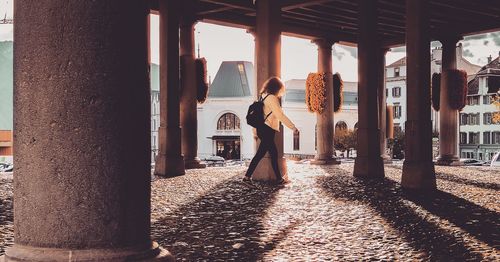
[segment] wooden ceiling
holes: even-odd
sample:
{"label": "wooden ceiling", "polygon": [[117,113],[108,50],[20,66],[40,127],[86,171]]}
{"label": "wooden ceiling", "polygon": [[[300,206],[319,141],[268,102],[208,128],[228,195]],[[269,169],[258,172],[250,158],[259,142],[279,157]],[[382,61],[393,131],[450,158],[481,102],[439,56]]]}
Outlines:
{"label": "wooden ceiling", "polygon": [[[340,41],[345,44],[355,45],[357,41],[358,27],[357,21],[359,5],[362,0],[282,0],[282,34],[311,39],[325,37]],[[453,34],[462,36],[485,32],[500,30],[500,0],[429,0],[431,34],[432,40],[437,40],[444,35]],[[252,28],[255,24],[256,12],[253,0],[199,0],[195,7],[197,16],[200,21],[243,28]],[[377,30],[380,38],[386,46],[404,45],[405,39],[405,0],[378,0],[378,23]],[[152,9],[157,11],[157,0],[153,0]]]}

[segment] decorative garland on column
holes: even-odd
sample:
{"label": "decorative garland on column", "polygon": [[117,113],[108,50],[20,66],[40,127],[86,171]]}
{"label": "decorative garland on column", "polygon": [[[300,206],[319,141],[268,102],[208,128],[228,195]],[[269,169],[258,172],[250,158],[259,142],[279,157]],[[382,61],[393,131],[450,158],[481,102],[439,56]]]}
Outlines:
{"label": "decorative garland on column", "polygon": [[326,73],[310,73],[307,78],[306,83],[306,104],[310,112],[315,112],[321,114],[325,108],[326,102]]}
{"label": "decorative garland on column", "polygon": [[197,102],[201,104],[205,102],[207,98],[208,94],[209,86],[207,80],[207,68],[206,59],[204,58],[196,58],[195,61],[196,80],[197,92]]}
{"label": "decorative garland on column", "polygon": [[432,101],[432,107],[433,107],[435,111],[439,111],[440,107],[440,89],[441,89],[440,85],[441,77],[441,73],[433,73],[432,76],[432,95],[431,93]]}
{"label": "decorative garland on column", "polygon": [[467,73],[462,70],[452,69],[448,71],[448,92],[450,104],[450,107],[455,110],[461,110],[465,107],[468,87],[467,84]]}
{"label": "decorative garland on column", "polygon": [[343,102],[343,81],[340,74],[336,72],[333,76],[333,84],[334,112],[337,113],[341,111]]}

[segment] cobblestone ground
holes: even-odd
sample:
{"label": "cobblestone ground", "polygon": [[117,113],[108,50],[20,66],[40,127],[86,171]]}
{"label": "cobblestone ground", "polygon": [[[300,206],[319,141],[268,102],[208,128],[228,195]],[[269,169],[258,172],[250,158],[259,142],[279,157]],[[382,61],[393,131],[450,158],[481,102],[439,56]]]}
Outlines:
{"label": "cobblestone ground", "polygon": [[[432,194],[420,194],[404,192],[400,189],[401,166],[395,165],[386,166],[386,179],[379,181],[362,181],[352,177],[353,164],[325,167],[289,163],[291,183],[282,188],[261,184],[255,187],[247,186],[239,181],[246,167],[210,168],[202,170],[191,170],[184,176],[167,179],[154,179],[152,194],[152,237],[176,256],[178,261],[328,261],[332,260],[349,261],[372,260],[399,261],[500,261],[500,181],[500,171],[487,168],[436,167],[439,191]],[[5,245],[12,242],[11,179],[0,176],[0,255]]]}

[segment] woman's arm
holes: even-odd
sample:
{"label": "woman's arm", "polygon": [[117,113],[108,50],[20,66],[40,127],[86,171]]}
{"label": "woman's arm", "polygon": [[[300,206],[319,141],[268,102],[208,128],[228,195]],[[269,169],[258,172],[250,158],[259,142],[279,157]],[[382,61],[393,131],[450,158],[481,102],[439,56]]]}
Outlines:
{"label": "woman's arm", "polygon": [[265,100],[269,100],[268,104],[271,110],[272,114],[273,114],[285,125],[289,128],[293,130],[296,130],[295,126],[292,122],[284,113],[280,105],[279,100],[276,96],[272,95],[271,95]]}

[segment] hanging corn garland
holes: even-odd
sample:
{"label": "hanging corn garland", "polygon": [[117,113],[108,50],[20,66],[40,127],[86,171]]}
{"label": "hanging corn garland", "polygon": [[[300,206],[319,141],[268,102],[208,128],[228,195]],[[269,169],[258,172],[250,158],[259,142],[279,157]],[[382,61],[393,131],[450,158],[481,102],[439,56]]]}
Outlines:
{"label": "hanging corn garland", "polygon": [[439,111],[440,107],[440,89],[441,73],[433,73],[432,78],[432,105],[435,111]]}
{"label": "hanging corn garland", "polygon": [[335,73],[333,76],[333,84],[334,112],[337,113],[341,111],[343,102],[343,81],[339,73]]}
{"label": "hanging corn garland", "polygon": [[201,104],[205,102],[207,98],[209,86],[207,80],[207,68],[206,59],[204,58],[197,58],[195,61],[196,76],[197,96],[197,101]]}
{"label": "hanging corn garland", "polygon": [[391,139],[395,138],[394,137],[394,125],[393,110],[394,110],[392,105],[387,105],[386,108],[386,138]]}
{"label": "hanging corn garland", "polygon": [[448,71],[448,92],[450,104],[450,107],[455,110],[462,110],[465,106],[466,102],[467,90],[467,73],[462,70],[452,69]]}
{"label": "hanging corn garland", "polygon": [[321,114],[325,108],[326,102],[326,73],[310,73],[307,78],[306,83],[306,102],[309,112],[315,112]]}

